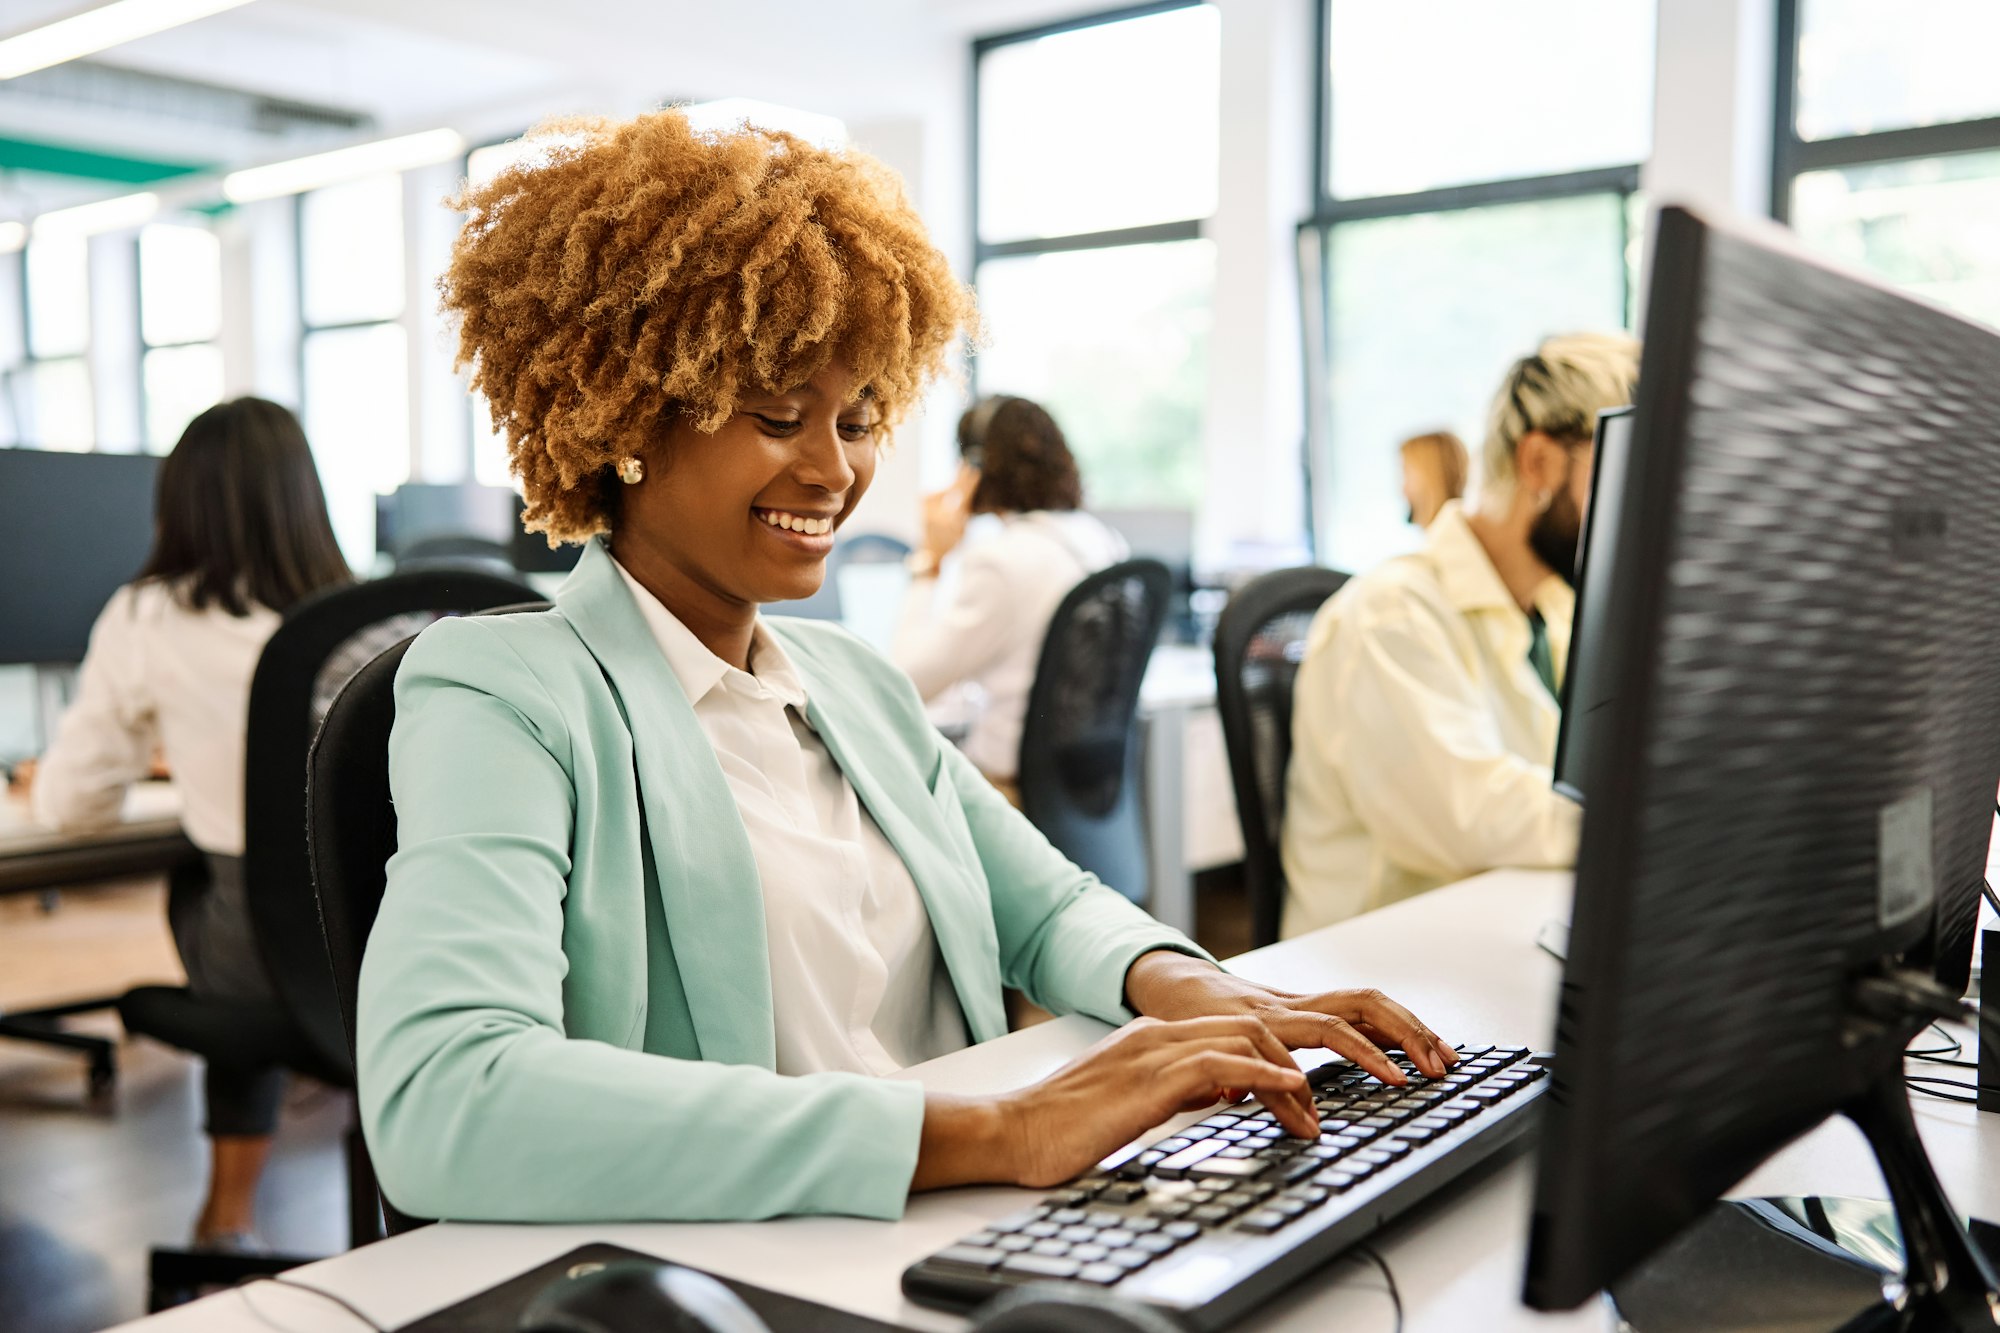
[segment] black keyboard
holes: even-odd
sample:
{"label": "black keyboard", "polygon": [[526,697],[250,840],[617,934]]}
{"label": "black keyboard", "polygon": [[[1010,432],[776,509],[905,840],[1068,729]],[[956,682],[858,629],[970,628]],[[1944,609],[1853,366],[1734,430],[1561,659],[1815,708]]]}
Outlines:
{"label": "black keyboard", "polygon": [[1219,1112],[1143,1149],[1122,1152],[1073,1184],[907,1268],[902,1290],[917,1302],[962,1311],[1013,1285],[1051,1281],[1080,1283],[1169,1308],[1203,1329],[1223,1328],[1479,1163],[1525,1141],[1545,1079],[1545,1059],[1523,1048],[1458,1047],[1464,1060],[1441,1079],[1425,1079],[1401,1053],[1391,1056],[1411,1079],[1407,1087],[1386,1086],[1346,1061],[1329,1062],[1308,1074],[1323,1129],[1316,1143],[1290,1137],[1256,1102]]}

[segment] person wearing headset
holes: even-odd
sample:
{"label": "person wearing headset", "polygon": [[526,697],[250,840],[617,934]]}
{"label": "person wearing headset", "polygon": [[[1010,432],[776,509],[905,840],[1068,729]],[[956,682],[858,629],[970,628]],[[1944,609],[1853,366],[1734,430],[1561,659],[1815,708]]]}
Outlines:
{"label": "person wearing headset", "polygon": [[[586,547],[549,611],[441,621],[420,635],[399,668],[389,766],[400,840],[361,972],[357,1040],[363,1123],[386,1196],[420,1216],[489,1220],[738,1219],[813,1212],[896,1218],[912,1191],[979,1181],[1045,1185],[1072,1177],[1148,1127],[1227,1088],[1262,1094],[1291,1133],[1318,1132],[1292,1047],[1331,1047],[1395,1083],[1381,1044],[1401,1044],[1425,1073],[1441,1073],[1457,1056],[1406,1010],[1370,989],[1291,995],[1230,976],[1197,947],[1065,861],[930,725],[906,676],[836,625],[759,614],[818,587],[835,533],[869,488],[883,441],[955,347],[974,310],[889,171],[863,155],[752,127],[704,133],[670,109],[625,122],[560,122],[541,153],[452,201],[469,215],[440,288],[525,491],[530,527]],[[1057,1012],[1081,1012],[1123,1025],[1087,1054],[1033,1085],[1000,1095],[949,1095],[889,1074],[1004,1031],[1003,981]]]}
{"label": "person wearing headset", "polygon": [[[73,704],[64,712],[52,747],[23,779],[37,820],[57,829],[97,827],[116,821],[127,787],[163,762],[182,801],[184,830],[206,858],[207,883],[177,884],[169,904],[169,926],[193,993],[200,998],[277,1004],[252,932],[243,873],[246,732],[252,676],[266,643],[292,604],[353,578],[335,540],[310,447],[295,416],[279,404],[247,397],[215,405],[193,419],[159,469],[152,552],[135,580],[115,593],[93,627]],[[254,1200],[279,1115],[285,1078],[280,1068],[210,1062],[204,1072],[206,1123],[211,1149],[210,1185],[193,1234],[198,1248],[241,1253],[262,1248],[253,1231]]]}
{"label": "person wearing headset", "polygon": [[[889,656],[910,676],[927,705],[956,690],[966,698],[972,724],[960,747],[973,764],[1014,804],[1023,719],[1044,639],[1060,602],[1083,578],[1126,557],[1123,537],[1084,511],[1080,472],[1058,425],[1044,408],[1025,398],[995,395],[976,403],[958,422],[961,469],[954,485],[925,499],[923,544],[910,558],[912,582]],[[999,527],[984,540],[968,543],[959,560],[955,590],[941,597],[938,576],[944,558],[960,546],[972,515],[995,514]]]}

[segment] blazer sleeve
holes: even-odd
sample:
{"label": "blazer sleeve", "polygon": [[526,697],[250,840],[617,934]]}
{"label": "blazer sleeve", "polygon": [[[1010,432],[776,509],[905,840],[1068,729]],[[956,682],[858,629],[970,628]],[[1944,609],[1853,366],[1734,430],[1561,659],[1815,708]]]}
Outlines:
{"label": "blazer sleeve", "polygon": [[899,1217],[914,1170],[925,1102],[919,1084],[837,1073],[785,1078],[767,1069],[670,1058],[567,1035],[564,1025],[564,916],[578,788],[570,736],[553,700],[504,635],[478,620],[448,620],[423,632],[398,673],[389,773],[399,821],[399,846],[362,967],[357,1038],[362,1120],[385,1192],[413,1215],[487,1221],[731,1220],[810,1212]]}
{"label": "blazer sleeve", "polygon": [[939,737],[944,772],[940,778],[955,789],[989,886],[1004,981],[1053,1013],[1083,1013],[1118,1025],[1137,1017],[1125,1002],[1124,975],[1142,953],[1164,948],[1214,962],[1213,956],[1065,858],[1022,813],[1009,804],[959,751]]}

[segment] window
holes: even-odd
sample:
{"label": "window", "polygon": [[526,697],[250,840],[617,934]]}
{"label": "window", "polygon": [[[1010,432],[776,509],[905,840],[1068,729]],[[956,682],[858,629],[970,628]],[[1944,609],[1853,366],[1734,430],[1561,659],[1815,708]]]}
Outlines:
{"label": "window", "polygon": [[189,421],[222,398],[223,368],[218,339],[221,323],[221,252],[219,240],[206,226],[157,224],[142,229],[139,236],[140,329],[143,347],[141,372],[145,443],[149,452],[160,454],[170,451]]}
{"label": "window", "polygon": [[1123,12],[975,42],[975,277],[989,336],[976,361],[978,389],[1034,398],[1053,412],[1077,456],[1089,501],[1094,507],[1197,507],[1203,482],[1202,444],[1215,255],[1201,227],[1216,206],[1219,118],[1219,16],[1211,4],[1180,3]]}
{"label": "window", "polygon": [[1650,152],[1654,14],[1652,0],[1521,0],[1509,5],[1453,0],[1417,7],[1323,0],[1317,211],[1303,229],[1315,391],[1309,460],[1317,554],[1338,568],[1365,569],[1418,540],[1406,521],[1397,445],[1410,434],[1443,427],[1459,433],[1477,456],[1489,399],[1505,366],[1552,332],[1624,328],[1631,317],[1639,164]]}
{"label": "window", "polygon": [[90,291],[87,241],[81,237],[34,239],[25,249],[23,259],[27,359],[21,371],[18,399],[18,432],[22,444],[39,448],[88,451],[96,441],[91,379],[86,358],[90,335]]}
{"label": "window", "polygon": [[303,424],[315,454],[335,533],[350,565],[367,567],[375,554],[375,498],[410,478],[409,350],[401,320],[406,300],[402,178],[391,174],[316,190],[299,198],[300,293]]}
{"label": "window", "polygon": [[1888,7],[1856,0],[1780,0],[1773,213],[1794,226],[1807,245],[1988,322],[2000,324],[2000,82],[1992,78],[1992,53],[2000,43],[2000,9],[1985,0],[1921,0]]}

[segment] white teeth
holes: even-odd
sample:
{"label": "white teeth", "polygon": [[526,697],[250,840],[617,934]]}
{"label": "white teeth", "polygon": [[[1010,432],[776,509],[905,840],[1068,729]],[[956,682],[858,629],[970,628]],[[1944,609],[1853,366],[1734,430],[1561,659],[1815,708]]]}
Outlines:
{"label": "white teeth", "polygon": [[772,526],[806,535],[824,535],[830,531],[833,525],[832,518],[813,518],[776,511],[760,511],[760,517]]}

